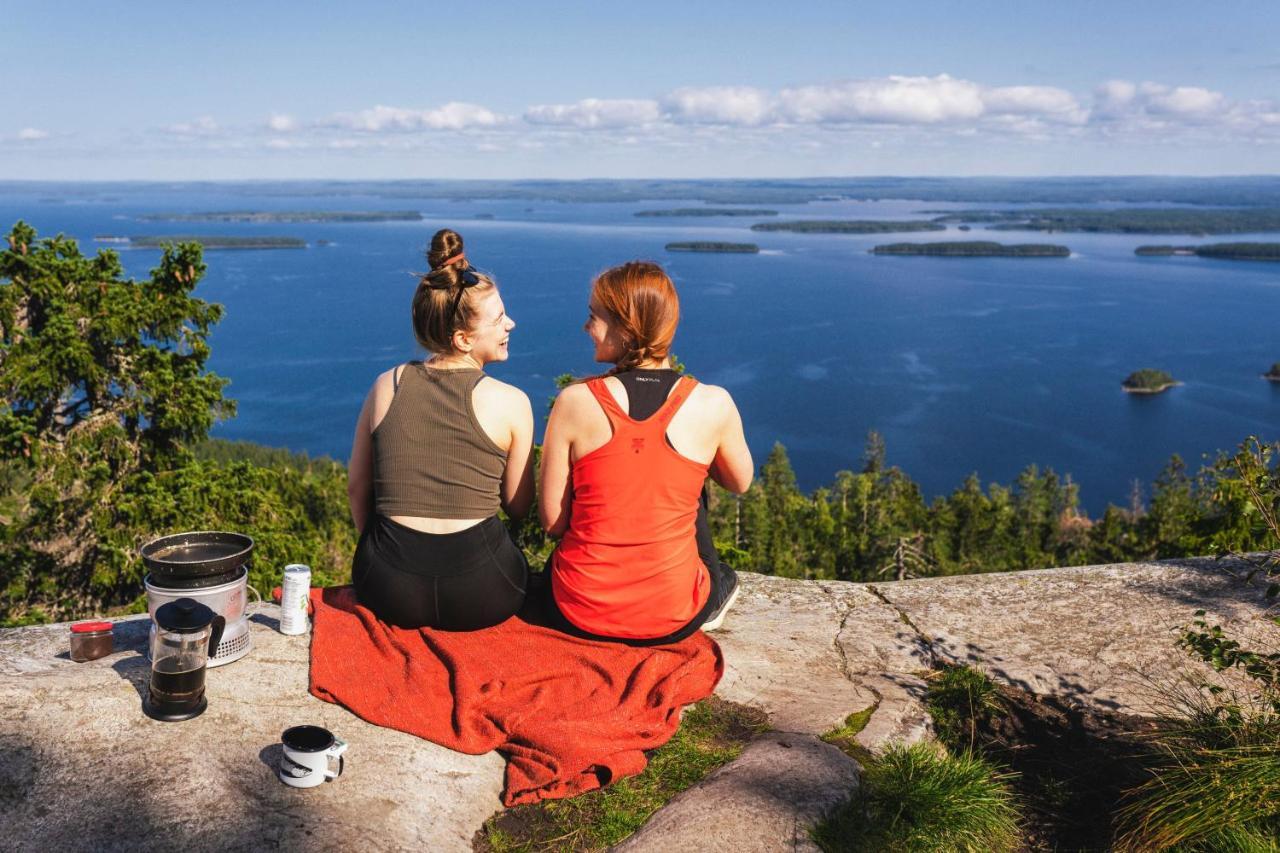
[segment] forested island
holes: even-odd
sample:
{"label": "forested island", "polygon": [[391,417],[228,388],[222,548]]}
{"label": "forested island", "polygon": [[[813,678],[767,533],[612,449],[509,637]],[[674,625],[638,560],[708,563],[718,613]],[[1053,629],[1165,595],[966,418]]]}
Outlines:
{"label": "forested island", "polygon": [[870,250],[871,254],[953,257],[1047,257],[1058,258],[1069,257],[1070,249],[1066,246],[1047,244],[1004,244],[988,241],[945,241],[922,243],[896,243],[877,246]]}
{"label": "forested island", "polygon": [[706,207],[702,208],[683,208],[639,211],[632,214],[637,217],[744,217],[777,216],[779,211],[766,209],[732,208],[719,208]]}
{"label": "forested island", "polygon": [[1273,363],[1273,364],[1268,372],[1263,374],[1263,377],[1273,382],[1280,382],[1280,362]]}
{"label": "forested island", "polygon": [[215,211],[180,214],[161,213],[144,215],[137,218],[142,221],[199,222],[254,223],[357,223],[403,221],[422,221],[423,215],[415,211]]}
{"label": "forested island", "polygon": [[126,248],[147,249],[161,248],[167,245],[192,242],[200,244],[205,250],[228,249],[295,249],[306,248],[307,244],[305,240],[293,237],[236,235],[139,235],[124,237],[104,235],[94,239],[99,242],[119,244]]}
{"label": "forested island", "polygon": [[704,241],[666,243],[665,250],[673,252],[726,253],[756,253],[760,251],[758,245],[749,243],[719,242]]}
{"label": "forested island", "polygon": [[1122,383],[1122,389],[1129,393],[1140,394],[1157,394],[1177,385],[1181,384],[1165,371],[1147,368],[1135,371],[1125,378]]}
{"label": "forested island", "polygon": [[1028,230],[1054,232],[1181,234],[1200,235],[1280,231],[1280,208],[1202,209],[1174,208],[1145,208],[1117,210],[1040,209],[1010,211],[985,210],[939,211],[922,211],[941,214],[932,221],[939,223],[988,223],[993,230]]}
{"label": "forested island", "polygon": [[810,220],[806,221],[790,221],[752,224],[752,231],[771,232],[784,232],[826,234],[871,234],[903,232],[944,231],[946,226],[935,221],[923,220],[892,221],[887,220]]}
{"label": "forested island", "polygon": [[1196,246],[1150,245],[1140,246],[1135,250],[1135,254],[1141,256],[1195,256],[1218,259],[1262,261],[1280,261],[1280,243],[1238,242],[1200,245]]}

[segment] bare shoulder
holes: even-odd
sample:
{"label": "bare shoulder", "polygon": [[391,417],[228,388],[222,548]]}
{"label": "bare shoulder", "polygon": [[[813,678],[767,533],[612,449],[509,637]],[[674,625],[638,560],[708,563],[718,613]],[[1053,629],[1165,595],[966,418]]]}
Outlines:
{"label": "bare shoulder", "polygon": [[585,382],[577,382],[563,388],[556,397],[555,408],[562,411],[577,411],[593,403],[594,396]]}
{"label": "bare shoulder", "polygon": [[523,390],[515,386],[486,375],[475,387],[474,393],[485,397],[497,403],[517,408],[530,406],[529,398]]}
{"label": "bare shoulder", "polygon": [[737,409],[730,394],[725,388],[710,384],[700,383],[693,388],[689,400],[709,414],[724,417]]}
{"label": "bare shoulder", "polygon": [[375,379],[370,390],[370,395],[384,410],[394,394],[396,376],[406,365],[399,364],[379,374]]}

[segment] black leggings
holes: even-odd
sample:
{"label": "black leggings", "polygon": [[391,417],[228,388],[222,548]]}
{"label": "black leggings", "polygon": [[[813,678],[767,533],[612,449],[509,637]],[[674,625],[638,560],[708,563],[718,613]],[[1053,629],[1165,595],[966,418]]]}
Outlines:
{"label": "black leggings", "polygon": [[467,631],[493,626],[515,614],[524,602],[527,585],[527,562],[497,515],[465,530],[448,534],[431,534],[412,529],[381,515],[372,516],[360,539],[353,560],[352,576],[357,600],[385,622],[403,628],[428,627],[454,631]]}

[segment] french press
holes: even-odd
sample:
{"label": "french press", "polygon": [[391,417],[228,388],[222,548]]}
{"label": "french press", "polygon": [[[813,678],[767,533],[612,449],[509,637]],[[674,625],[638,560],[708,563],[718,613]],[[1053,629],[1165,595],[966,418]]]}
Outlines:
{"label": "french press", "polygon": [[225,626],[225,618],[214,613],[209,607],[190,598],[179,598],[158,608],[155,613],[156,630],[151,641],[151,675],[144,710],[153,719],[164,721],[182,721],[198,716],[206,710],[205,679],[208,657],[217,647]]}

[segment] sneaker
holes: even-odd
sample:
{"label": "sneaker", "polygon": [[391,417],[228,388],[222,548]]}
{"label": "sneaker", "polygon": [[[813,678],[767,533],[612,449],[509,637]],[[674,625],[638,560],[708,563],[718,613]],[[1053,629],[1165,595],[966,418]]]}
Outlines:
{"label": "sneaker", "polygon": [[724,601],[708,618],[701,627],[703,631],[713,631],[720,628],[729,610],[735,602],[740,590],[736,572],[732,576],[732,587],[730,593]]}

